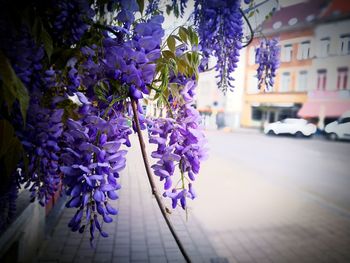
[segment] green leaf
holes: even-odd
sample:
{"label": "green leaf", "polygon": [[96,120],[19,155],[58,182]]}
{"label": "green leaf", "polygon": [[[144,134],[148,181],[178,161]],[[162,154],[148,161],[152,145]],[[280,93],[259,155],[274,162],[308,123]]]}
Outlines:
{"label": "green leaf", "polygon": [[50,35],[45,29],[46,28],[42,28],[40,36],[41,36],[41,40],[44,46],[44,48],[49,60],[50,60],[51,56],[53,52],[53,43],[52,39]]}
{"label": "green leaf", "polygon": [[186,73],[188,65],[188,64],[185,59],[179,59],[177,64],[179,72],[182,74]]}
{"label": "green leaf", "polygon": [[11,112],[13,103],[15,102],[16,98],[14,95],[9,92],[8,93],[8,88],[3,84],[1,88],[0,89],[0,105],[4,105],[5,101],[6,103],[9,114]]}
{"label": "green leaf", "polygon": [[177,58],[176,57],[174,53],[168,50],[164,50],[166,51],[162,51],[162,54],[164,57],[165,58],[168,60],[172,58],[173,59]]}
{"label": "green leaf", "polygon": [[197,46],[198,46],[199,42],[199,39],[197,33],[195,31],[191,30],[191,44]]}
{"label": "green leaf", "polygon": [[174,37],[173,36],[169,36],[167,40],[167,44],[171,52],[172,51],[174,53],[175,53],[176,45],[176,41]]}
{"label": "green leaf", "polygon": [[41,28],[42,30],[42,24],[41,20],[37,17],[36,17],[33,24],[31,28],[31,33],[35,41],[35,42],[39,42],[40,38]]}
{"label": "green leaf", "polygon": [[180,38],[184,41],[182,42],[187,42],[187,31],[184,27],[180,27],[179,30],[179,34]]}
{"label": "green leaf", "polygon": [[176,35],[172,35],[172,37],[173,37],[177,40],[181,42],[183,42],[183,41],[180,37]]}
{"label": "green leaf", "polygon": [[178,71],[176,59],[171,59],[173,58],[169,59],[169,66],[172,71],[173,71],[175,76],[179,75],[178,74]]}
{"label": "green leaf", "polygon": [[191,58],[190,62],[191,60],[191,65],[195,68],[197,68],[199,65],[199,56],[197,52],[192,52],[191,54]]}
{"label": "green leaf", "polygon": [[187,31],[191,45],[198,45],[198,37],[197,35],[191,27],[189,27]]}
{"label": "green leaf", "polygon": [[15,97],[16,97],[16,92],[14,88],[15,81],[14,77],[14,73],[11,65],[7,58],[0,49],[0,73],[3,84],[6,87],[3,87],[4,89],[7,88],[6,91]]}
{"label": "green leaf", "polygon": [[158,92],[157,92],[153,99],[156,100],[160,97],[160,93]]}
{"label": "green leaf", "polygon": [[28,91],[21,80],[16,76],[16,84],[17,82],[16,88],[17,94],[17,98],[20,104],[20,109],[23,119],[25,125],[26,122],[26,115],[29,105],[30,98],[28,92]]}
{"label": "green leaf", "polygon": [[108,93],[108,86],[102,81],[98,83],[93,87],[93,89],[95,94],[98,99],[105,102],[107,101],[106,97]]}
{"label": "green leaf", "polygon": [[[26,114],[29,104],[29,100],[30,100],[28,92],[22,81],[18,78],[6,56],[0,51],[0,74],[3,82],[2,87],[5,99],[6,98],[10,100],[5,102],[9,103],[14,103],[13,97],[19,100],[21,113],[25,124],[26,120]],[[9,104],[9,109],[13,104]]]}
{"label": "green leaf", "polygon": [[144,8],[144,0],[137,0],[137,2],[139,6],[139,10],[142,15]]}

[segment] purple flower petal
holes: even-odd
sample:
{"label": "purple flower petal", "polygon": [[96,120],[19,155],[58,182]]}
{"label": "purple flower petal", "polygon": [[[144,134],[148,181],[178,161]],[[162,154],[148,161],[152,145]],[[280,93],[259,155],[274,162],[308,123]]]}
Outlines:
{"label": "purple flower petal", "polygon": [[103,202],[105,200],[105,196],[104,196],[103,192],[97,189],[96,189],[93,195],[94,200],[97,202]]}

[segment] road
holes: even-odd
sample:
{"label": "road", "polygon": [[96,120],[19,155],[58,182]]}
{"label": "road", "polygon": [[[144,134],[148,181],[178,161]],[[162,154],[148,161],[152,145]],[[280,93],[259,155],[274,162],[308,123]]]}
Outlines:
{"label": "road", "polygon": [[[260,133],[239,131],[231,133],[216,131],[207,131],[210,158],[202,166],[202,171],[197,180],[196,187],[198,198],[192,205],[192,212],[213,235],[212,240],[216,245],[216,249],[232,262],[350,262],[350,237],[350,143],[329,141],[316,139],[298,139],[291,137],[266,136]],[[264,247],[265,242],[269,248]]]}
{"label": "road", "polygon": [[297,190],[311,194],[327,203],[345,209],[350,213],[350,143],[342,142],[333,142],[324,140],[310,139],[298,139],[290,137],[267,136],[255,133],[242,133],[234,134],[209,132],[208,136],[211,155],[233,164],[248,169],[248,172],[268,180],[284,184]]}

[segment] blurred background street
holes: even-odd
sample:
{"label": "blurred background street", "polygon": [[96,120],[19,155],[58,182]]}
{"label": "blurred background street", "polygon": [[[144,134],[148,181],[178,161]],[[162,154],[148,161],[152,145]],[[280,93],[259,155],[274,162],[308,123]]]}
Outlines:
{"label": "blurred background street", "polygon": [[201,174],[196,184],[199,197],[193,204],[193,213],[211,234],[210,237],[219,254],[235,262],[350,262],[350,163],[350,144],[345,142],[333,142],[316,139],[298,139],[291,137],[266,136],[255,131],[239,130],[230,134],[220,131],[207,131],[210,149],[210,157],[203,165]]}
{"label": "blurred background street", "polygon": [[[201,116],[201,124],[208,140],[209,158],[201,163],[201,169],[193,185],[198,196],[194,201],[189,200],[187,213],[179,207],[169,216],[192,262],[225,263],[315,263],[350,263],[350,1],[338,0],[279,0],[256,0],[255,4],[259,11],[248,20],[255,33],[253,41],[247,48],[241,49],[238,67],[232,75],[235,87],[233,92],[224,93],[218,89],[215,69],[200,73],[194,105]],[[50,263],[91,262],[184,262],[184,259],[162,217],[150,189],[135,134],[133,134],[131,148],[127,156],[127,168],[121,173],[119,197],[113,204],[120,212],[113,222],[104,226],[110,237],[105,239],[96,235],[94,250],[90,246],[88,230],[82,235],[70,231],[67,225],[74,213],[73,209],[63,209],[67,198],[64,194],[57,193],[44,208],[35,203],[28,204],[28,192],[23,191],[15,221],[0,239],[0,262],[12,262],[15,257],[22,263],[35,256],[34,262]],[[263,38],[270,39],[278,38],[280,51],[280,66],[277,71],[274,85],[268,89],[258,88],[256,53]],[[188,1],[189,9],[181,20],[167,15],[164,27],[167,36],[179,25],[188,23],[194,1]],[[167,108],[149,100],[142,105],[146,117],[167,117]],[[245,22],[243,35],[250,35],[249,27]],[[216,60],[209,60],[208,68],[214,68]],[[165,187],[156,177],[160,191]],[[153,145],[146,145],[150,157]],[[273,15],[265,21],[265,17],[273,10]],[[157,160],[150,158],[150,163]]]}

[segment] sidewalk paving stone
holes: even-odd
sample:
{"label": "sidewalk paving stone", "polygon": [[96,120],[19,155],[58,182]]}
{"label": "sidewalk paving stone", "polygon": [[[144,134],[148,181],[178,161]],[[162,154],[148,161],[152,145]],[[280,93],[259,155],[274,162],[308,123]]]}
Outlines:
{"label": "sidewalk paving stone", "polygon": [[[129,150],[128,164],[120,179],[122,187],[118,194],[120,198],[112,204],[120,210],[112,223],[103,225],[104,230],[110,234],[108,238],[97,237],[95,241],[95,248],[90,248],[89,233],[78,234],[69,232],[67,224],[75,212],[70,209],[64,209],[60,219],[51,236],[48,236],[39,253],[38,262],[42,263],[50,261],[56,262],[93,262],[97,263],[108,262],[185,262],[183,257],[164,220],[157,206],[155,198],[152,196],[138,148]],[[187,222],[185,211],[178,209],[169,216],[178,234],[193,262],[209,262],[218,257],[212,245],[196,220],[190,214]]]}

